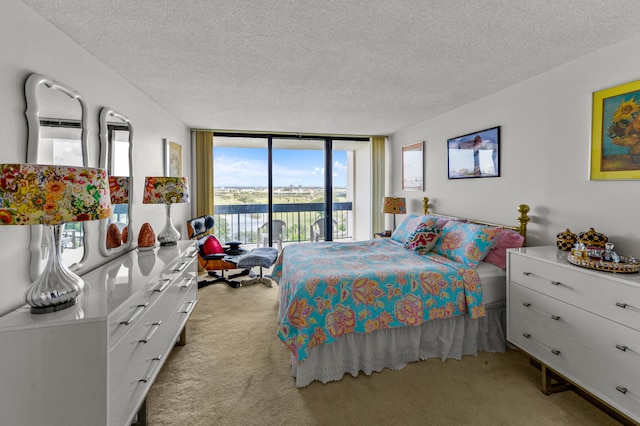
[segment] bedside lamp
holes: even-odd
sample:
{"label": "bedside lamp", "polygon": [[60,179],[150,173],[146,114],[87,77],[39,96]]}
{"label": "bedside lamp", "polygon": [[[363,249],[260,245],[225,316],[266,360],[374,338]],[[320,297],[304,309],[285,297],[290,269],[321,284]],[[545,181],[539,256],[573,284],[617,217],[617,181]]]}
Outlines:
{"label": "bedside lamp", "polygon": [[146,177],[143,199],[144,204],[166,204],[166,223],[165,227],[157,236],[161,246],[169,246],[176,245],[180,235],[176,228],[172,224],[170,213],[171,204],[176,203],[185,203],[190,201],[188,184],[186,177]]}
{"label": "bedside lamp", "polygon": [[67,267],[61,259],[61,239],[66,223],[105,219],[111,216],[107,175],[104,169],[67,166],[28,164],[0,164],[0,225],[43,225],[49,248],[49,257],[42,274],[35,280],[25,294],[25,300],[31,307],[31,312],[35,314],[59,311],[76,304],[78,296],[85,282]]}
{"label": "bedside lamp", "polygon": [[396,228],[396,214],[406,214],[406,201],[404,197],[384,197],[383,204],[382,212],[388,214],[393,214],[393,230],[397,229]]}

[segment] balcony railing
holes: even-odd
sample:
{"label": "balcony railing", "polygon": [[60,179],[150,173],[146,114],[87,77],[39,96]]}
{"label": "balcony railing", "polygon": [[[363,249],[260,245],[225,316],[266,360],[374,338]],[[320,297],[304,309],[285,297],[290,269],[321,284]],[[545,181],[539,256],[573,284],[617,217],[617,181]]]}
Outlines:
{"label": "balcony railing", "polygon": [[[256,243],[258,239],[258,229],[268,221],[268,204],[246,204],[242,205],[214,205],[214,234],[223,241],[240,241],[244,243]],[[273,204],[273,219],[285,221],[286,225],[283,235],[283,242],[294,242],[311,241],[311,226],[315,221],[324,217],[324,203],[299,203],[295,204]],[[350,226],[352,218],[352,202],[341,202],[333,204],[333,240],[352,238]]]}

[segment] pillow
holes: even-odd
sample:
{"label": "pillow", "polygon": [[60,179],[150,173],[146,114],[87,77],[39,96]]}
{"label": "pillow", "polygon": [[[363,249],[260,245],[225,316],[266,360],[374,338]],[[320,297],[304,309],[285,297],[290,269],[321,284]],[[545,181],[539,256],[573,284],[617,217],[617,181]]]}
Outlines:
{"label": "pillow", "polygon": [[434,226],[437,228],[441,229],[450,221],[465,222],[465,219],[450,217],[444,217],[428,215],[424,215],[422,220],[423,222],[427,222],[429,220],[433,220],[435,224]]}
{"label": "pillow", "polygon": [[210,234],[205,241],[202,246],[203,253],[206,255],[219,254],[223,254],[224,250],[222,246],[216,237]]}
{"label": "pillow", "polygon": [[473,224],[453,221],[449,221],[444,227],[442,237],[437,241],[433,250],[437,253],[459,263],[475,268],[483,259],[495,244],[498,235],[501,231],[501,228]]}
{"label": "pillow", "polygon": [[495,247],[491,249],[484,259],[484,262],[490,263],[503,269],[506,269],[506,249],[511,248],[521,248],[524,242],[524,237],[514,230],[508,229],[503,229],[497,237]]}
{"label": "pillow", "polygon": [[413,233],[411,233],[404,244],[404,247],[414,251],[421,255],[427,254],[435,245],[442,232],[442,230],[425,223],[419,223]]}
{"label": "pillow", "polygon": [[400,243],[404,244],[409,236],[416,228],[419,223],[426,223],[432,226],[435,222],[434,220],[424,216],[419,216],[415,214],[409,214],[402,222],[393,232],[390,238]]}

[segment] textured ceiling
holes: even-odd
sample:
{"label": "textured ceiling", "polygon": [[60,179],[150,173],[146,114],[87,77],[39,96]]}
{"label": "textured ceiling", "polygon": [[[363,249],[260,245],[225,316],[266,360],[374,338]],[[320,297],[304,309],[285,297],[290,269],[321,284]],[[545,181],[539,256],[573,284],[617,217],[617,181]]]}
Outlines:
{"label": "textured ceiling", "polygon": [[356,1],[318,0],[188,0],[22,0],[27,5],[132,84],[192,128],[345,134],[390,134],[402,128],[436,116],[609,45],[640,34],[640,6],[636,1],[598,0],[440,0],[362,0]]}

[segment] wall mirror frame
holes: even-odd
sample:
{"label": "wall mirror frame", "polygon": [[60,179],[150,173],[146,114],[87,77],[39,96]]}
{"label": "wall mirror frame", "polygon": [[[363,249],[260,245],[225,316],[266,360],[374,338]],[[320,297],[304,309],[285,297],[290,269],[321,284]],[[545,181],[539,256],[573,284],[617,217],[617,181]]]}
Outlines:
{"label": "wall mirror frame", "polygon": [[[131,221],[133,185],[133,126],[127,117],[107,107],[102,107],[99,118],[100,128],[100,167],[106,169],[109,176],[128,176],[128,192],[129,196],[126,204],[114,204],[114,214],[112,218],[100,221],[100,230],[101,236],[99,245],[101,252],[104,256],[112,256],[127,250],[131,247],[134,236],[133,230],[130,225]],[[110,224],[117,224],[120,233],[127,226],[127,240],[114,247],[108,246],[107,242],[110,237],[108,231]],[[123,132],[128,132],[127,138],[121,137]],[[120,221],[123,216],[126,222]],[[123,146],[126,142],[127,146]]]}
{"label": "wall mirror frame", "polygon": [[[25,85],[26,108],[25,112],[28,128],[27,154],[26,163],[72,165],[89,167],[87,133],[88,135],[86,105],[79,93],[54,81],[43,75],[33,73],[27,79]],[[29,246],[30,254],[29,271],[31,279],[35,280],[41,273],[48,258],[49,249],[43,235],[43,225],[31,225],[30,229],[31,235]],[[90,249],[86,244],[86,227],[80,222],[77,233],[74,229],[71,237],[74,250],[63,250],[62,260],[73,271],[79,274]],[[42,133],[55,128],[57,133],[67,131],[75,133],[80,140],[69,143],[61,138],[57,155],[56,149],[43,141]],[[73,159],[73,164],[68,163],[69,159]]]}
{"label": "wall mirror frame", "polygon": [[423,141],[408,145],[402,147],[402,189],[406,191],[424,191],[424,166],[423,147],[424,143]]}

